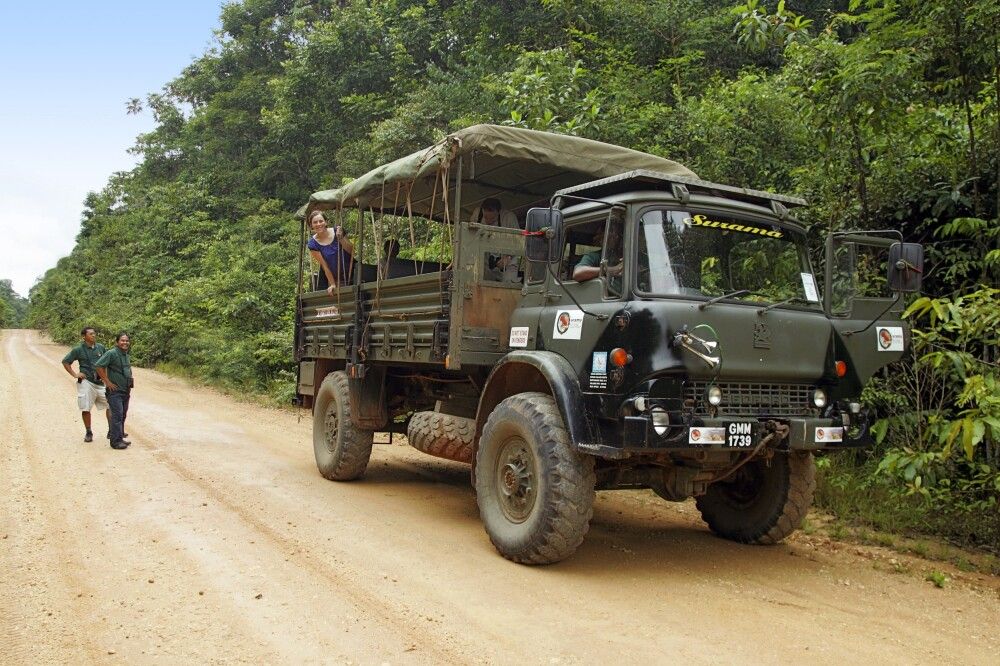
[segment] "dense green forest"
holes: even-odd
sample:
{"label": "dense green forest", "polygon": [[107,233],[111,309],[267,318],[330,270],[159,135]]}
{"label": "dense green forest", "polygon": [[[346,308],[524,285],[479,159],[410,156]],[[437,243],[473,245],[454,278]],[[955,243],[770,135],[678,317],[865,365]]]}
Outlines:
{"label": "dense green forest", "polygon": [[821,502],[845,519],[862,520],[881,529],[942,533],[971,543],[1000,544],[1000,400],[997,343],[1000,264],[1000,9],[994,0],[869,0],[773,2],[721,0],[655,0],[615,3],[592,0],[245,0],[224,5],[216,44],[157,92],[128,102],[127,113],[152,113],[157,125],[133,146],[141,162],[86,198],[76,247],[31,290],[29,323],[68,343],[86,322],[106,334],[127,328],[140,362],[180,369],[217,384],[284,398],[293,390],[291,339],[298,228],[292,214],[314,190],[336,186],[370,168],[433,142],[445,132],[479,122],[505,123],[590,137],[670,157],[710,180],[801,195],[812,204],[799,218],[818,230],[895,228],[927,248],[926,293],[909,308],[916,331],[913,356],[869,388],[867,399],[881,411],[877,451],[822,461]]}
{"label": "dense green forest", "polygon": [[0,282],[0,328],[20,328],[24,323],[28,308],[28,300],[21,297],[13,290],[12,281],[8,279],[2,279]]}

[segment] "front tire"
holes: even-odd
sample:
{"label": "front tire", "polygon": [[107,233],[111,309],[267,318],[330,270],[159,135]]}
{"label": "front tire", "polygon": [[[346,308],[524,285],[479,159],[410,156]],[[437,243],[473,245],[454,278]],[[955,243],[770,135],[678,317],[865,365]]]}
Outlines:
{"label": "front tire", "polygon": [[491,413],[484,427],[476,456],[475,489],[481,517],[491,541],[502,556],[515,562],[527,564],[546,564],[561,561],[576,551],[587,533],[592,515],[596,481],[593,458],[579,454],[572,447],[561,415],[553,399],[544,393],[521,393],[503,400]]}
{"label": "front tire", "polygon": [[704,495],[696,499],[696,505],[712,532],[724,538],[747,544],[770,545],[778,543],[797,529],[811,505],[815,488],[815,468],[812,454],[807,452],[776,452],[769,460],[755,459],[738,470],[731,478],[711,484]]}
{"label": "front tire", "polygon": [[351,418],[348,381],[348,375],[343,371],[336,371],[326,376],[315,398],[313,425],[314,450],[317,466],[322,476],[330,480],[341,481],[355,480],[363,476],[370,458],[373,444],[373,432],[356,427]]}

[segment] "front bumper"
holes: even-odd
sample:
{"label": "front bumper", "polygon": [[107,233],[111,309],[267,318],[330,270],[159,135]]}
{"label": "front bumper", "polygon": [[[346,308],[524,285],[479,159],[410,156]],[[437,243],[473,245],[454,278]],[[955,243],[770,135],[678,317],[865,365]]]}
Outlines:
{"label": "front bumper", "polygon": [[775,443],[776,448],[796,450],[833,450],[868,447],[875,445],[869,433],[866,414],[858,414],[846,419],[839,415],[828,418],[794,417],[768,418],[740,417],[691,417],[687,421],[670,426],[664,434],[657,433],[649,415],[626,416],[622,439],[622,451],[639,452],[710,450],[723,450],[742,451],[753,450],[776,424],[789,426],[787,437]]}

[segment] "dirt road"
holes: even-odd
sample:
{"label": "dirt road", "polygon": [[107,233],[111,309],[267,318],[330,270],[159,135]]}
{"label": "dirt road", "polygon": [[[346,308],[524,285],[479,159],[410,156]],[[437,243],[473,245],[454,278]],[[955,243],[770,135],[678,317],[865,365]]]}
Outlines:
{"label": "dirt road", "polygon": [[712,537],[689,505],[664,504],[645,492],[599,493],[590,535],[574,558],[554,566],[534,568],[515,565],[496,555],[480,524],[466,468],[424,456],[406,446],[377,446],[365,480],[341,485],[323,480],[314,469],[308,418],[245,404],[152,371],[138,370],[128,427],[134,445],[124,452],[107,447],[103,415],[95,422],[96,442],[84,444],[72,381],[58,364],[65,350],[31,331],[6,331],[0,334],[0,663],[76,662],[467,663],[762,663],[767,662],[1000,663],[1000,603],[995,589],[954,584],[939,590],[919,577],[881,571],[862,550],[821,548],[804,535],[774,548],[743,547]]}

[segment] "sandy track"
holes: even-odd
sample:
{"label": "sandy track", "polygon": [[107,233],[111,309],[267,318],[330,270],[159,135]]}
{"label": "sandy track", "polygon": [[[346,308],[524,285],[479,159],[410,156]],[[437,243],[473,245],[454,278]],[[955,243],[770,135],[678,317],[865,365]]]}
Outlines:
{"label": "sandy track", "polygon": [[994,589],[956,586],[938,590],[919,578],[877,571],[862,554],[817,550],[806,538],[773,548],[744,547],[711,537],[689,504],[664,504],[645,492],[599,493],[590,535],[574,558],[555,566],[531,568],[511,564],[496,554],[482,529],[465,467],[431,459],[405,446],[377,446],[365,480],[346,484],[327,483],[314,469],[308,418],[245,404],[152,371],[138,370],[128,429],[134,446],[120,453],[106,446],[104,417],[95,421],[96,442],[84,445],[72,382],[58,365],[65,350],[31,331],[4,331],[0,336],[0,404],[5,425],[0,452],[0,663],[70,662],[601,663],[624,660],[640,663],[891,662],[999,663],[1000,657],[1000,602]]}

